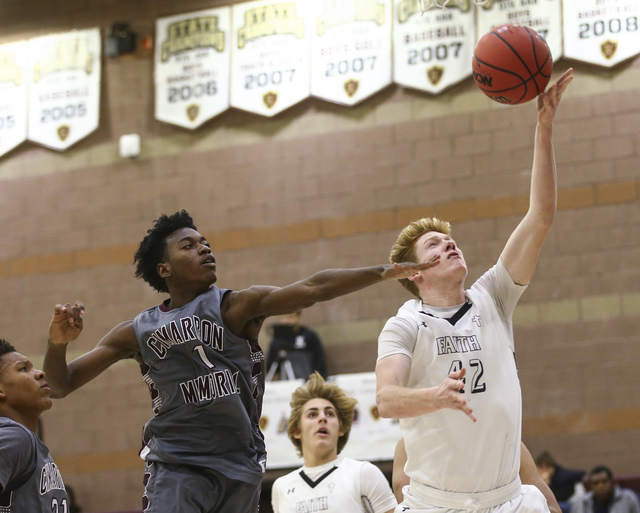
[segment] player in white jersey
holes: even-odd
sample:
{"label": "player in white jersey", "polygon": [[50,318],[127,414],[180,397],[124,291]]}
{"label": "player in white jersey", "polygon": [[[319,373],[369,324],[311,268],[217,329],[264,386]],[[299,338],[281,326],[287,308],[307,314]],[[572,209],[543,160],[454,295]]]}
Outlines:
{"label": "player in white jersey", "polygon": [[[523,442],[521,445],[521,454],[519,474],[520,479],[523,485],[530,485],[534,486],[540,490],[546,498],[549,509],[551,513],[562,513],[561,507],[553,493],[540,474],[531,454]],[[404,470],[407,458],[403,438],[401,438],[396,447],[393,463],[392,485],[394,493],[398,501],[402,503],[403,497],[403,488],[409,484],[409,479]]]}
{"label": "player in white jersey", "polygon": [[378,408],[382,417],[399,418],[408,456],[405,470],[411,479],[403,502],[396,511],[435,512],[454,510],[507,512],[512,511],[527,512],[548,511],[545,497],[534,487],[523,487],[518,476],[520,462],[521,396],[515,361],[511,316],[518,300],[532,277],[541,248],[554,218],[557,198],[556,172],[552,140],[552,124],[563,93],[573,77],[569,68],[551,88],[537,98],[537,121],[529,209],[507,242],[496,265],[465,291],[467,266],[462,253],[452,238],[449,223],[433,218],[419,219],[403,229],[392,249],[390,257],[391,262],[424,261],[439,257],[439,264],[400,281],[417,298],[407,302],[385,326],[379,338],[379,353],[376,367]]}
{"label": "player in white jersey", "polygon": [[294,391],[291,402],[292,410],[288,425],[288,434],[304,461],[304,467],[275,480],[272,490],[272,504],[274,513],[308,513],[321,511],[329,513],[392,513],[397,504],[388,482],[382,472],[374,464],[338,456],[347,443],[351,428],[356,401],[334,383],[326,383],[316,371],[305,384]]}

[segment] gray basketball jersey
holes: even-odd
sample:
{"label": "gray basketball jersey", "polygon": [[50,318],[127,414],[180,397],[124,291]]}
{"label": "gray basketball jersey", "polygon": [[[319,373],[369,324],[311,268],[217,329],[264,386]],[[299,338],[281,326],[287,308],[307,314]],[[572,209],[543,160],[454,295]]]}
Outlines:
{"label": "gray basketball jersey", "polygon": [[147,309],[136,317],[133,324],[145,365],[142,366],[143,379],[149,386],[155,416],[146,424],[143,434],[144,448],[141,454],[146,460],[214,469],[230,478],[256,484],[260,483],[266,462],[266,454],[263,436],[258,426],[264,390],[264,375],[262,371],[263,353],[257,342],[240,338],[231,333],[221,319],[220,304],[226,292],[214,287],[181,308],[168,310],[164,304]]}
{"label": "gray basketball jersey", "polygon": [[31,431],[17,422],[0,416],[0,487],[0,513],[68,513],[67,494],[58,468],[51,457],[45,444]]}

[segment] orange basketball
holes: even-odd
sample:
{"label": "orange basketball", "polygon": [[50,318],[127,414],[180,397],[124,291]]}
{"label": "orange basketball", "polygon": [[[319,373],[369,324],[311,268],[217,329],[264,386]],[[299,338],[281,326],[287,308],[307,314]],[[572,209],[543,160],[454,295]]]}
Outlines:
{"label": "orange basketball", "polygon": [[546,42],[536,31],[526,26],[514,24],[506,24],[494,28],[480,39],[475,48],[472,63],[474,81],[487,96],[498,102],[509,105],[522,104],[535,98],[544,91],[550,79],[553,67],[552,55]]}

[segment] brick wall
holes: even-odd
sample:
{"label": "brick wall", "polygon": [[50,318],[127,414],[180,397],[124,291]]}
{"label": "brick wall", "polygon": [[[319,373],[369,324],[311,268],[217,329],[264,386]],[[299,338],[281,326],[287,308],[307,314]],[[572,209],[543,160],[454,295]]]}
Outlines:
{"label": "brick wall", "polygon": [[[132,253],[157,215],[187,208],[212,244],[219,264],[220,286],[237,289],[256,283],[283,285],[326,267],[373,265],[384,261],[399,229],[415,217],[434,214],[449,219],[470,266],[469,283],[495,262],[510,232],[526,210],[535,118],[533,104],[507,108],[489,102],[469,80],[436,97],[392,86],[359,106],[347,108],[309,99],[270,120],[230,109],[193,133],[153,121],[152,60],[142,53],[103,62],[103,93],[100,129],[70,150],[60,154],[27,143],[0,159],[0,299],[5,311],[0,318],[0,334],[40,363],[53,304],[82,298],[87,307],[85,332],[70,350],[75,356],[91,348],[108,329],[163,299],[133,276]],[[558,213],[532,283],[515,313],[516,346],[524,399],[523,437],[533,454],[549,448],[564,466],[584,469],[603,462],[622,475],[640,472],[632,450],[640,435],[640,391],[638,323],[640,319],[640,137],[640,64],[635,60],[610,72],[574,63],[576,79],[564,98],[554,129],[560,191]],[[140,505],[142,463],[137,457],[141,428],[152,412],[137,366],[123,361],[61,402],[43,417],[44,437],[86,511],[129,509]],[[326,346],[331,373],[371,371],[375,363],[377,332],[408,296],[399,285],[390,282],[311,308],[304,320],[321,334]],[[186,0],[177,8],[169,1],[71,1],[56,3],[34,0],[27,11],[18,3],[2,7],[0,40],[9,41],[57,31],[100,26],[105,34],[112,22],[126,20],[139,35],[152,35],[155,17],[209,7],[209,2]],[[142,156],[129,162],[118,158],[117,138],[132,131],[142,135]],[[560,60],[555,69],[564,70],[570,64]]]}

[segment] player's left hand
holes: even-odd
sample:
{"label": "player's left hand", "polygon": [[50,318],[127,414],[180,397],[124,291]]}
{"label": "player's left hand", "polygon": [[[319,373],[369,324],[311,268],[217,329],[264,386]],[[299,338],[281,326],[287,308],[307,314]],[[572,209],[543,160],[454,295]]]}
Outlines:
{"label": "player's left hand", "polygon": [[569,68],[551,87],[537,97],[536,103],[538,115],[538,123],[548,128],[551,128],[556,111],[562,96],[569,84],[573,79],[573,68]]}
{"label": "player's left hand", "polygon": [[395,263],[387,268],[382,275],[383,280],[394,279],[403,279],[414,275],[420,271],[427,269],[439,264],[440,256],[439,254],[427,262],[423,263],[405,262],[399,263]]}
{"label": "player's left hand", "polygon": [[77,338],[83,330],[83,316],[85,308],[81,301],[76,301],[75,304],[68,303],[64,305],[60,304],[56,304],[49,329],[49,338],[52,343],[57,344],[64,344]]}

